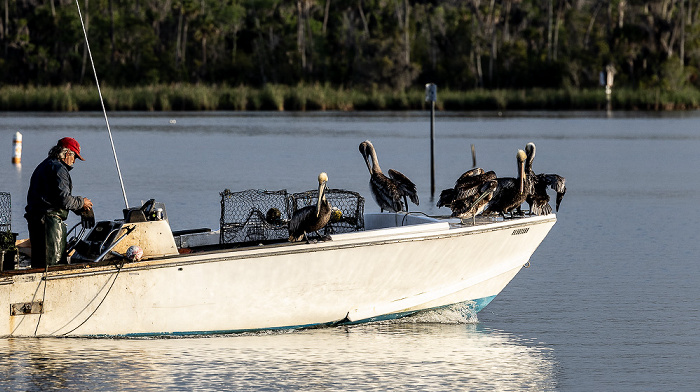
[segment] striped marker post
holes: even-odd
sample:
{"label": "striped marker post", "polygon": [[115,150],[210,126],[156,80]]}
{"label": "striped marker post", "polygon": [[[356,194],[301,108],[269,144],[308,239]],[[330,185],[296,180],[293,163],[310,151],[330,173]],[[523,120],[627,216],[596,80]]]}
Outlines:
{"label": "striped marker post", "polygon": [[13,138],[13,143],[14,151],[12,159],[12,163],[16,165],[22,164],[21,163],[22,147],[22,135],[20,132],[16,132]]}

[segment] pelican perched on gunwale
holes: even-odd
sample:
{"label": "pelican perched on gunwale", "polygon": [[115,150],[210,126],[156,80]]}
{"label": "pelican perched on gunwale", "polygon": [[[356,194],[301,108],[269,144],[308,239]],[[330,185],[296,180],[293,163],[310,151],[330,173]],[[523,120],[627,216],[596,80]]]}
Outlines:
{"label": "pelican perched on gunwale", "polygon": [[462,174],[455,183],[454,188],[449,188],[442,191],[436,206],[439,207],[448,206],[452,211],[451,217],[466,218],[472,218],[481,213],[492,198],[495,190],[497,186],[496,175],[493,171],[486,172],[481,168],[474,168]]}
{"label": "pelican perched on gunwale", "polygon": [[408,211],[408,197],[414,204],[419,205],[419,201],[415,184],[402,173],[392,169],[388,170],[389,177],[383,174],[379,165],[377,156],[374,147],[370,141],[366,140],[359,145],[359,150],[365,160],[368,169],[370,173],[370,190],[381,211],[387,210],[393,212]]}
{"label": "pelican perched on gunwale", "polygon": [[565,178],[556,174],[535,174],[532,166],[536,151],[535,143],[528,143],[525,148],[527,159],[525,166],[526,175],[531,178],[530,183],[530,188],[526,201],[529,204],[530,214],[541,215],[546,215],[552,213],[552,206],[549,204],[550,198],[547,192],[547,186],[556,192],[555,208],[557,212],[561,202],[566,192]]}
{"label": "pelican perched on gunwale", "polygon": [[[305,238],[308,244],[310,242],[306,233],[315,232],[321,237],[318,231],[327,225],[331,218],[331,214],[332,210],[330,204],[327,200],[325,194],[325,190],[328,179],[327,173],[323,172],[318,175],[318,194],[316,206],[306,206],[294,212],[289,222],[289,236],[288,241],[293,242],[300,241]],[[330,236],[322,237],[325,240],[331,240]]]}
{"label": "pelican perched on gunwale", "polygon": [[483,214],[497,213],[505,217],[505,213],[510,212],[518,208],[525,201],[528,194],[529,186],[528,179],[525,173],[525,167],[526,153],[522,150],[518,150],[516,157],[518,169],[518,178],[505,177],[496,179],[497,185],[492,198],[483,210]]}

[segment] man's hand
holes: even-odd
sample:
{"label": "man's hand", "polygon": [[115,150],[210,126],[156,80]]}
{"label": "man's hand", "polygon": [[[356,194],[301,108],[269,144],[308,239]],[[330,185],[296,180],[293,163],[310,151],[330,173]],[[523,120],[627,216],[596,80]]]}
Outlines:
{"label": "man's hand", "polygon": [[91,200],[85,197],[83,197],[83,204],[82,209],[85,210],[91,210],[93,206],[93,204]]}

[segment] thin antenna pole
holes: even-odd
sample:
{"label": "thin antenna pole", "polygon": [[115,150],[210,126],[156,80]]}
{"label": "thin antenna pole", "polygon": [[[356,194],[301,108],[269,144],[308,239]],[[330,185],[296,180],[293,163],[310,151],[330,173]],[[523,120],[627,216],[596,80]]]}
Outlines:
{"label": "thin antenna pole", "polygon": [[76,4],[85,38],[86,45],[90,59],[95,79],[106,124],[112,149],[117,171],[125,203],[126,209],[129,208],[123,180],[119,165],[117,156],[108,119],[101,91],[99,82],[90,48],[86,30],[78,0],[76,0]]}
{"label": "thin antenna pole", "polygon": [[435,162],[434,153],[435,137],[434,133],[435,117],[435,103],[437,99],[437,86],[433,83],[429,83],[425,85],[426,89],[426,96],[425,101],[430,103],[431,114],[430,117],[431,121],[430,130],[430,162],[431,184],[431,198],[435,193]]}
{"label": "thin antenna pole", "polygon": [[430,145],[430,160],[431,182],[431,196],[435,195],[435,160],[434,155],[435,135],[434,131],[435,123],[435,101],[431,101],[431,117],[430,138],[431,136]]}

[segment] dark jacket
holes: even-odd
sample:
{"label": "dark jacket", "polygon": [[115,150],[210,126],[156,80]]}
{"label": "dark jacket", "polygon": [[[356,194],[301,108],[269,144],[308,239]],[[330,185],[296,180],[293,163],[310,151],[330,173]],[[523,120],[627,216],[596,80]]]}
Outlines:
{"label": "dark jacket", "polygon": [[72,168],[60,160],[56,158],[49,157],[39,164],[32,175],[27,196],[27,204],[25,217],[28,219],[41,219],[49,209],[59,210],[71,210],[76,212],[82,208],[84,199],[80,196],[72,196],[72,181],[69,172]]}

